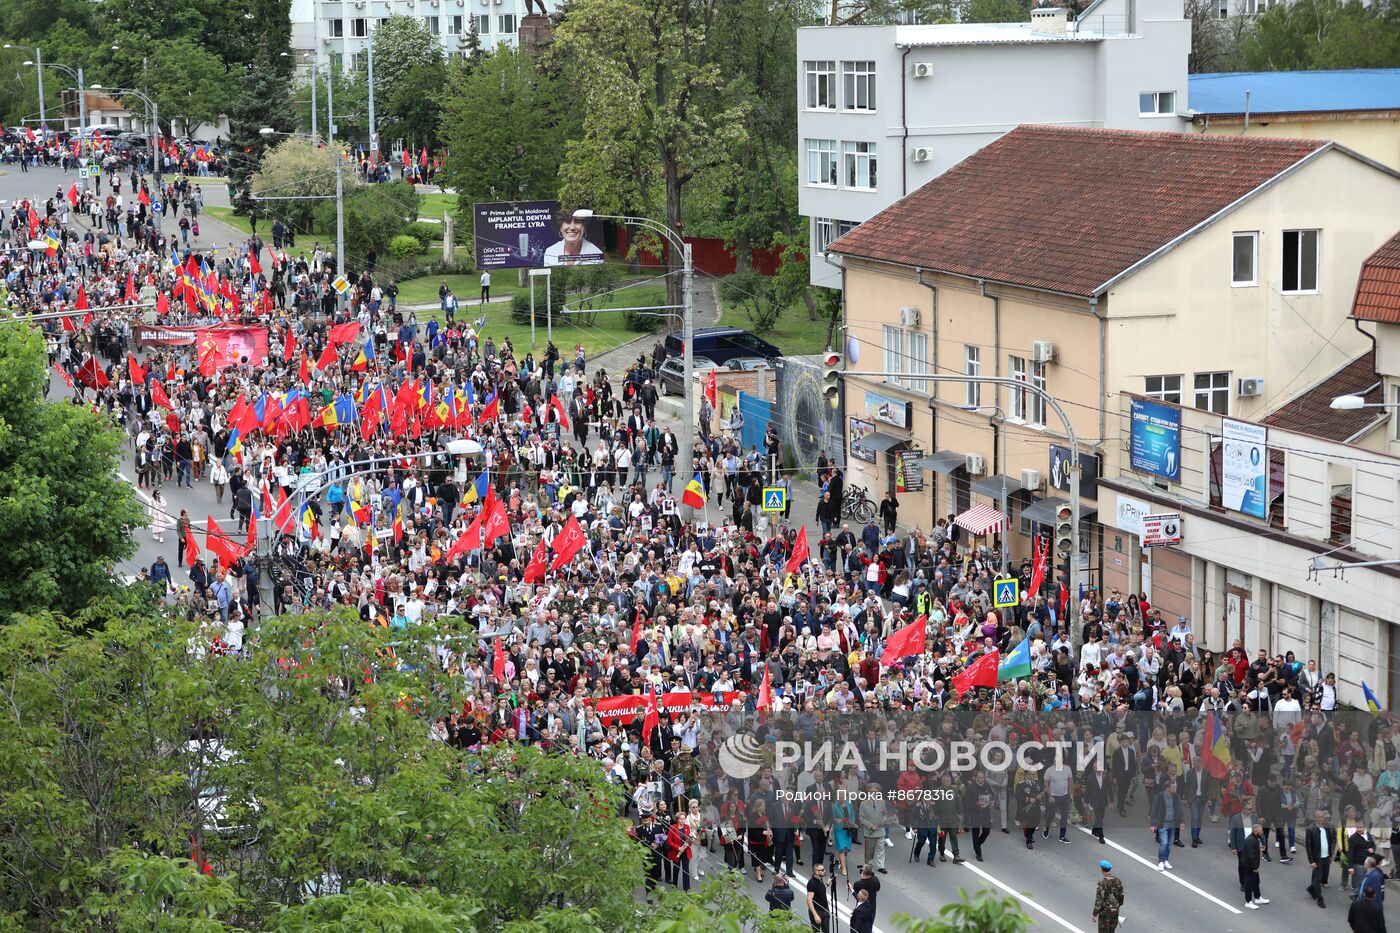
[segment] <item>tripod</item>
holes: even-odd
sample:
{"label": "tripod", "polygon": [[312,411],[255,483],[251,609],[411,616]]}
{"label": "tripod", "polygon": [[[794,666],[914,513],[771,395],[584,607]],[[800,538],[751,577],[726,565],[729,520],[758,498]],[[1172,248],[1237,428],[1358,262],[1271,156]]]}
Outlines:
{"label": "tripod", "polygon": [[830,933],[839,933],[839,913],[837,908],[838,890],[838,885],[837,881],[839,864],[837,858],[834,829],[828,834],[828,863],[827,870],[830,881],[830,906],[829,921]]}

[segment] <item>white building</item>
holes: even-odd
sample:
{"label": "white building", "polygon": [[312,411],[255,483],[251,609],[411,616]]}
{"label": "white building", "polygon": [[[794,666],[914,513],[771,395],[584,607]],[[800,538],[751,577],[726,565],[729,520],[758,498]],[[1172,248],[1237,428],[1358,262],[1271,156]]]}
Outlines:
{"label": "white building", "polygon": [[[503,44],[514,47],[517,43],[521,20],[532,11],[539,14],[541,1],[517,0],[291,0],[292,46],[303,63],[314,55],[318,60],[351,61],[364,52],[372,30],[392,15],[410,16],[423,21],[430,33],[439,37],[445,52],[450,55],[462,52],[462,41],[474,25],[483,50]],[[551,13],[561,4],[562,0],[543,0]]]}
{"label": "white building", "polygon": [[813,284],[840,288],[840,271],[823,261],[826,246],[843,232],[868,219],[1019,124],[1180,131],[1187,129],[1187,66],[1191,24],[1183,16],[1183,0],[1097,0],[1072,24],[1062,8],[1036,9],[1028,23],[811,27],[798,30],[799,209],[810,221]]}

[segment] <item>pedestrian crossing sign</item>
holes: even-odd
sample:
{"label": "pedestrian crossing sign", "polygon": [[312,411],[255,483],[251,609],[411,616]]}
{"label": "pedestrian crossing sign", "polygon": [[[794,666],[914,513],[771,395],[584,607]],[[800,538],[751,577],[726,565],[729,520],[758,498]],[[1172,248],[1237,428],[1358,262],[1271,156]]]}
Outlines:
{"label": "pedestrian crossing sign", "polygon": [[999,608],[1016,607],[1019,603],[1019,580],[1015,578],[994,580],[994,607]]}
{"label": "pedestrian crossing sign", "polygon": [[337,293],[343,295],[350,287],[350,282],[343,276],[338,276],[333,282],[332,284]]}
{"label": "pedestrian crossing sign", "polygon": [[764,487],[762,495],[762,511],[772,513],[785,511],[787,504],[787,489],[783,487]]}

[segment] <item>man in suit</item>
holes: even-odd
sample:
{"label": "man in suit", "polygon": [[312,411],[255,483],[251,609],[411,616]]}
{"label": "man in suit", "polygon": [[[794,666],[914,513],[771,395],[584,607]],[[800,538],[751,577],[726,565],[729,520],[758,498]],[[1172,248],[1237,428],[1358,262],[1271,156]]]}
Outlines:
{"label": "man in suit", "polygon": [[1347,846],[1348,870],[1350,875],[1348,887],[1355,887],[1359,890],[1360,882],[1366,871],[1366,860],[1376,855],[1374,839],[1364,826],[1357,825],[1354,832],[1350,835]]}
{"label": "man in suit", "polygon": [[1206,809],[1212,792],[1212,779],[1209,773],[1204,770],[1198,756],[1194,756],[1192,766],[1182,777],[1182,796],[1189,803],[1191,847],[1198,847],[1201,843],[1201,828]]}
{"label": "man in suit", "polygon": [[1251,833],[1246,837],[1243,847],[1239,855],[1244,882],[1245,906],[1249,909],[1258,909],[1263,905],[1270,903],[1269,899],[1263,898],[1261,892],[1260,868],[1262,860],[1262,854],[1267,845],[1263,835],[1263,826],[1256,822],[1252,827]]}
{"label": "man in suit", "polygon": [[1335,834],[1333,828],[1327,824],[1328,814],[1323,809],[1315,812],[1314,826],[1309,826],[1305,833],[1305,849],[1308,863],[1311,870],[1311,878],[1307,891],[1320,908],[1326,908],[1322,893],[1322,887],[1328,882],[1330,865],[1335,853]]}
{"label": "man in suit", "polygon": [[862,889],[856,895],[857,903],[851,914],[849,925],[850,933],[873,933],[875,917],[875,905],[871,902],[868,890]]}
{"label": "man in suit", "polygon": [[1375,902],[1376,890],[1368,887],[1363,891],[1362,895],[1353,901],[1348,912],[1348,924],[1352,933],[1385,933],[1386,929],[1382,906]]}
{"label": "man in suit", "polygon": [[1089,809],[1092,814],[1092,833],[1101,844],[1105,844],[1103,824],[1109,796],[1109,779],[1101,764],[1085,776],[1083,788],[1083,802]]}
{"label": "man in suit", "polygon": [[1112,765],[1115,793],[1115,798],[1119,816],[1126,817],[1126,810],[1132,785],[1139,771],[1138,753],[1132,732],[1120,732],[1118,736],[1118,748],[1113,754]]}

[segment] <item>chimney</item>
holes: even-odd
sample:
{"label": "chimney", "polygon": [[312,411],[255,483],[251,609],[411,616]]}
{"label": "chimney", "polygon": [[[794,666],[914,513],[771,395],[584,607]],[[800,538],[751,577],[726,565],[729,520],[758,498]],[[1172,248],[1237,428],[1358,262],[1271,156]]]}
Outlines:
{"label": "chimney", "polygon": [[1031,10],[1030,14],[1031,22],[1031,31],[1035,34],[1051,36],[1065,36],[1067,32],[1068,13],[1066,9],[1051,5],[1044,5]]}

